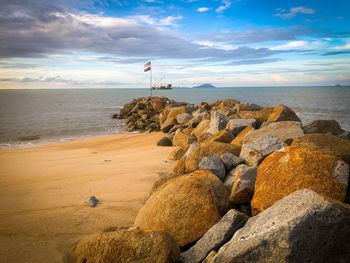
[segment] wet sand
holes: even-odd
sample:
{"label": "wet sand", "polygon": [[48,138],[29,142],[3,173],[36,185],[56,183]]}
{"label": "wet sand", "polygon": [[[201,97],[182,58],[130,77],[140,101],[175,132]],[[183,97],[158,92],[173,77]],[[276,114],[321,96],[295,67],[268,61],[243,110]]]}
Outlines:
{"label": "wet sand", "polygon": [[[101,232],[109,227],[131,226],[144,199],[148,194],[154,182],[162,172],[170,172],[174,166],[174,162],[165,159],[173,147],[157,147],[156,142],[163,136],[162,132],[149,134],[128,134],[49,145],[24,149],[12,149],[0,150],[0,262],[62,262],[62,256],[68,247],[80,240]],[[97,207],[91,209],[85,202],[90,195],[95,195],[100,201]]]}

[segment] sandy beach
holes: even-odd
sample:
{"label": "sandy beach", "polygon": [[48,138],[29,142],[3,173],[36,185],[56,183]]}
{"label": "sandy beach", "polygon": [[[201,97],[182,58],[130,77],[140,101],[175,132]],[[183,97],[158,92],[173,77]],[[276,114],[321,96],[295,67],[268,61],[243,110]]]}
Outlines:
{"label": "sandy beach", "polygon": [[[66,249],[77,241],[98,233],[109,227],[131,226],[138,210],[142,205],[144,198],[148,195],[153,183],[162,172],[170,172],[174,164],[166,158],[172,147],[156,147],[156,142],[162,137],[162,133],[152,133],[150,134],[129,134],[55,144],[24,149],[14,149],[0,150],[0,262],[62,262],[62,256]],[[90,208],[85,202],[90,195],[95,195],[100,201],[96,208]]]}

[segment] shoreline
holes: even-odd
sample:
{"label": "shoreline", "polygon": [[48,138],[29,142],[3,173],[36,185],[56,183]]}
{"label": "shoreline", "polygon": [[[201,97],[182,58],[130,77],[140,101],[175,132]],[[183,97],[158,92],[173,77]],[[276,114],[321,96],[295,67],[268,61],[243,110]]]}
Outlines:
{"label": "shoreline", "polygon": [[[174,163],[165,159],[173,147],[157,147],[156,142],[164,135],[160,132],[153,133],[121,134],[90,139],[78,140],[18,149],[0,149],[0,195],[2,200],[0,210],[0,261],[7,262],[47,262],[49,257],[51,262],[61,262],[64,252],[74,243],[92,235],[100,233],[106,228],[129,226],[133,224],[137,212],[142,205],[152,186],[161,173],[166,173],[172,170]],[[85,203],[90,195],[95,195],[100,201],[95,209],[90,207]]]}

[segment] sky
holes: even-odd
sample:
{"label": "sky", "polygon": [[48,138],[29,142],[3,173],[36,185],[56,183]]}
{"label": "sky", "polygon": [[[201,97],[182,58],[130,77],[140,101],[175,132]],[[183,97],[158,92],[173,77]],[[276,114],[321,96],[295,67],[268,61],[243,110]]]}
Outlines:
{"label": "sky", "polygon": [[145,88],[149,87],[150,72],[143,73],[144,64],[150,60],[152,64],[152,76],[153,84],[165,84],[170,83],[178,87],[190,87],[205,83],[210,83],[218,87],[253,86],[301,86],[350,85],[350,0],[285,0],[281,1],[261,0],[142,0],[135,1],[123,0],[0,0],[0,89],[27,88]]}

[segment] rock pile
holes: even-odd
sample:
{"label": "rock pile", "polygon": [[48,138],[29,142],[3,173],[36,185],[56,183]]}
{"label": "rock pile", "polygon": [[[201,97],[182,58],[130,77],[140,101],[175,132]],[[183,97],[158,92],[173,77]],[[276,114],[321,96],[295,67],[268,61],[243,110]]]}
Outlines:
{"label": "rock pile", "polygon": [[[349,132],[342,130],[336,121],[318,120],[303,126],[299,118],[293,110],[283,105],[263,108],[257,105],[243,104],[235,100],[222,100],[209,104],[204,102],[198,106],[171,101],[166,98],[141,98],[125,105],[118,118],[127,118],[128,129],[159,130],[167,134],[158,142],[158,146],[174,146],[174,150],[169,154],[168,159],[177,161],[173,173],[165,176],[156,182],[147,200],[136,216],[134,227],[141,230],[117,231],[77,244],[70,250],[68,259],[74,262],[95,262],[98,257],[100,262],[141,262],[139,257],[144,257],[143,262],[208,262],[348,262],[350,255],[350,238],[349,173],[350,149]],[[160,258],[155,258],[157,252]]]}

